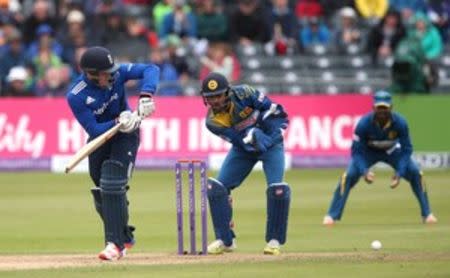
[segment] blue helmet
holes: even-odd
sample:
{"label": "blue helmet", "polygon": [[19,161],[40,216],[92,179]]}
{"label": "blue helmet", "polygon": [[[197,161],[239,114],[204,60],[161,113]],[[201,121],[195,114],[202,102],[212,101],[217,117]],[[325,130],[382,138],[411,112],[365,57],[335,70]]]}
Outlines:
{"label": "blue helmet", "polygon": [[108,49],[98,46],[94,46],[96,47],[91,47],[86,50],[83,54],[80,60],[80,66],[83,71],[90,72],[98,72],[102,71],[114,73],[119,67],[119,65],[115,64],[114,59],[112,55]]}
{"label": "blue helmet", "polygon": [[392,106],[392,98],[390,93],[386,91],[382,90],[380,90],[376,92],[375,93],[373,96],[373,102],[375,107],[381,106],[390,107]]}
{"label": "blue helmet", "polygon": [[201,93],[203,97],[207,97],[219,95],[224,93],[228,91],[229,87],[229,83],[225,76],[219,73],[213,72],[208,74],[202,83]]}

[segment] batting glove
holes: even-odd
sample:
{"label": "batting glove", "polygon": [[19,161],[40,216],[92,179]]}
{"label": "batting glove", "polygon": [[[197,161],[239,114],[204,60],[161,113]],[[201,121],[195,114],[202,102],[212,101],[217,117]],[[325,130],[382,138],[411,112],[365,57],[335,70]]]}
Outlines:
{"label": "batting glove", "polygon": [[132,113],[133,112],[128,111],[124,111],[119,115],[118,122],[121,123],[121,127],[119,129],[120,132],[126,133],[130,133],[138,129],[140,125],[141,121],[141,117],[138,115],[136,111]]}
{"label": "batting glove", "polygon": [[138,108],[138,115],[142,118],[148,117],[149,116],[153,114],[156,108],[155,103],[152,96],[148,94],[144,94],[146,95],[141,95],[140,99],[139,97]]}

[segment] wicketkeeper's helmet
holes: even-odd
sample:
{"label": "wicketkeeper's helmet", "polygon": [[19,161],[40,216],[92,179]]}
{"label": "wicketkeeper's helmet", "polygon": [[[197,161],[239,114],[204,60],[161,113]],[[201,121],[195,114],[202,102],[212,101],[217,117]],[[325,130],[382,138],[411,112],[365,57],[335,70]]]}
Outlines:
{"label": "wicketkeeper's helmet", "polygon": [[219,95],[224,93],[228,91],[229,87],[229,83],[225,76],[219,73],[213,72],[208,74],[202,83],[202,89],[201,93],[203,97],[206,97]]}

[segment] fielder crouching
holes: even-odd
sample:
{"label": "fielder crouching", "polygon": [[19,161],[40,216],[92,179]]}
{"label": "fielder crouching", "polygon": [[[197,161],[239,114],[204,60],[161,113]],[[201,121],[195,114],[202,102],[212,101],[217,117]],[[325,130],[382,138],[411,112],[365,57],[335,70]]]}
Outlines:
{"label": "fielder crouching", "polygon": [[231,86],[223,75],[216,73],[211,73],[203,80],[201,94],[208,109],[206,120],[206,126],[214,134],[221,137],[230,142],[232,146],[221,168],[217,178],[209,178],[207,192],[216,239],[208,247],[208,254],[220,254],[233,251],[236,247],[236,241],[233,229],[231,198],[231,191],[240,185],[249,174],[256,163],[262,161],[267,184],[266,194],[267,198],[267,216],[264,254],[276,255],[280,254],[280,246],[286,242],[287,225],[291,191],[289,186],[284,180],[284,172],[285,154],[281,129],[286,129],[288,122],[287,115],[284,111],[282,106],[274,103],[262,93],[247,85]]}
{"label": "fielder crouching", "polygon": [[[83,71],[67,94],[68,103],[75,117],[89,135],[89,141],[102,134],[114,126],[118,122],[122,123],[119,132],[89,156],[89,170],[90,176],[95,185],[91,191],[94,197],[95,207],[104,225],[105,247],[98,255],[101,260],[117,260],[124,256],[127,249],[131,248],[135,242],[133,235],[134,227],[128,224],[128,201],[126,196],[128,188],[128,181],[134,168],[139,142],[139,127],[142,119],[152,114],[156,108],[152,97],[156,89],[159,79],[159,68],[152,64],[115,64],[112,55],[105,47],[91,47],[81,56],[80,65]],[[137,111],[132,112],[128,104],[124,87],[126,80],[142,79],[142,86]]]}

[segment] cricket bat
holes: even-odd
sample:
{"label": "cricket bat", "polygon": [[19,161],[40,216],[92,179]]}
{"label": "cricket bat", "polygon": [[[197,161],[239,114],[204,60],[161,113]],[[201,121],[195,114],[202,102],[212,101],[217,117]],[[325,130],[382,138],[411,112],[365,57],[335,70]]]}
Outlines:
{"label": "cricket bat", "polygon": [[84,159],[114,136],[119,130],[120,126],[121,128],[121,123],[117,123],[117,124],[104,133],[99,136],[85,145],[75,154],[73,156],[65,167],[65,173],[68,173],[74,168]]}

